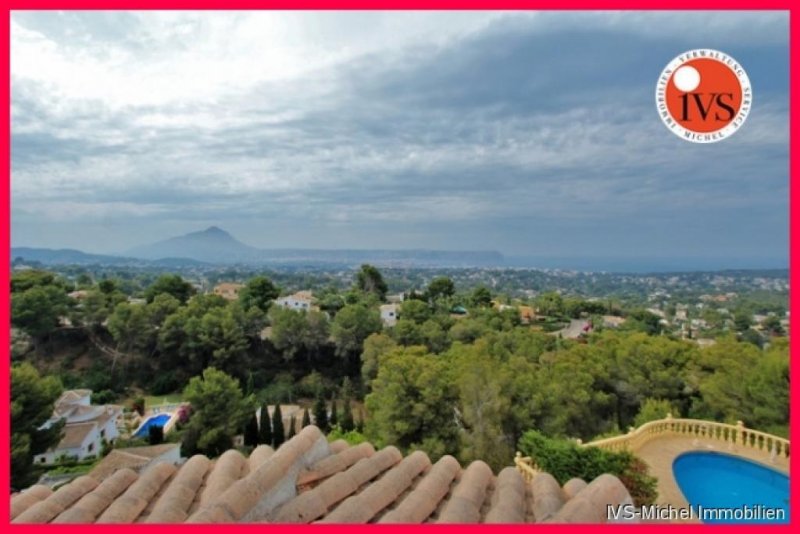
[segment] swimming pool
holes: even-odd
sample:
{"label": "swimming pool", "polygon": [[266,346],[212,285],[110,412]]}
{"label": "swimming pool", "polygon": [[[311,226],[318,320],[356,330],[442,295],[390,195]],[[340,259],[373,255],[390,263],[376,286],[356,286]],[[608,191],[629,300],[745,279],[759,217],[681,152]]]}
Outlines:
{"label": "swimming pool", "polygon": [[171,414],[159,414],[151,417],[138,429],[134,435],[135,438],[146,437],[149,435],[149,428],[153,426],[159,426],[163,427],[168,422],[171,417]]}
{"label": "swimming pool", "polygon": [[[690,452],[678,456],[673,463],[673,472],[677,483],[690,505],[696,509],[727,508],[750,509],[753,515],[740,514],[734,517],[729,516],[707,515],[701,518],[706,523],[788,523],[789,511],[789,478],[785,474],[748,460],[726,454],[711,452]],[[763,513],[768,509],[783,509],[783,518],[770,518]]]}

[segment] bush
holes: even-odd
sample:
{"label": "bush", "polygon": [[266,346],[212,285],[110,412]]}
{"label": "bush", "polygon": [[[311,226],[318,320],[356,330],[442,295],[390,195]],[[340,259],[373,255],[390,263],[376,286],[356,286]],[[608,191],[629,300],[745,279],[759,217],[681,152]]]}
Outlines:
{"label": "bush", "polygon": [[331,430],[327,436],[328,441],[331,442],[341,439],[345,440],[349,445],[353,446],[367,441],[366,437],[361,433],[355,430],[344,432],[341,427],[342,426],[336,425]]}
{"label": "bush", "polygon": [[657,480],[648,473],[647,466],[639,459],[629,452],[613,452],[593,447],[581,447],[569,440],[549,438],[534,429],[523,434],[518,443],[518,449],[525,455],[530,456],[535,464],[541,469],[551,474],[562,485],[572,478],[579,478],[588,482],[605,473],[609,473],[618,477],[628,490],[636,506],[640,506],[653,503],[657,496],[656,486]]}
{"label": "bush", "polygon": [[117,393],[109,389],[105,389],[96,393],[92,393],[91,398],[91,404],[95,404],[99,405],[110,404],[114,402],[118,397]]}
{"label": "bush", "polygon": [[163,443],[164,439],[164,432],[162,426],[155,425],[149,427],[148,432],[148,441],[150,445],[155,445]]}

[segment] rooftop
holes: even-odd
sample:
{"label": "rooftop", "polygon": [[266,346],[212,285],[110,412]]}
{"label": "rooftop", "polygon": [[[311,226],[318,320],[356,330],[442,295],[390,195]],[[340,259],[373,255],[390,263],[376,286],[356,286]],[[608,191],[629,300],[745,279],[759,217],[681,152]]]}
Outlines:
{"label": "rooftop", "polygon": [[574,478],[561,487],[551,475],[539,472],[528,484],[517,469],[508,466],[496,475],[484,462],[476,461],[463,468],[451,455],[432,463],[426,454],[418,450],[405,457],[393,446],[377,450],[368,442],[353,447],[340,440],[329,444],[317,427],[308,426],[276,451],[262,444],[247,457],[232,449],[213,461],[202,455],[195,455],[178,468],[165,462],[153,464],[139,474],[126,466],[101,479],[94,473],[78,478],[54,492],[39,484],[11,497],[11,518],[14,523],[454,523],[606,522],[606,505],[632,502],[627,490],[615,476],[603,475],[588,483]]}

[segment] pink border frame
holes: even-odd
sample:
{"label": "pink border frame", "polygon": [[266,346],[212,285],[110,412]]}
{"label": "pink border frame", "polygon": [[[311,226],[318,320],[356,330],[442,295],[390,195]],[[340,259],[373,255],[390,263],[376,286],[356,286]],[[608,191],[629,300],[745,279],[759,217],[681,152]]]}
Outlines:
{"label": "pink border frame", "polygon": [[[800,212],[795,208],[800,202],[799,176],[791,156],[800,154],[800,112],[794,102],[800,102],[798,79],[800,75],[800,55],[793,49],[800,34],[798,16],[791,0],[766,0],[761,2],[738,0],[562,0],[267,0],[106,0],[9,0],[4,2],[0,27],[0,50],[4,64],[2,92],[2,121],[8,125],[2,132],[3,187],[0,191],[0,203],[5,209],[0,236],[0,284],[9,288],[10,262],[10,10],[103,9],[181,9],[214,10],[275,9],[308,10],[377,10],[381,9],[452,10],[456,9],[513,10],[549,9],[554,10],[779,10],[790,12],[790,212],[789,216],[790,298],[791,315],[798,318],[798,291],[792,290],[800,285],[800,272],[794,268],[798,259],[799,233],[790,230],[800,228]],[[524,525],[498,526],[469,525],[419,525],[413,529],[457,533],[476,532],[528,532],[532,529],[557,530],[561,532],[609,531],[616,528],[639,531],[676,528],[685,532],[708,531],[717,527],[706,525]],[[0,312],[0,343],[3,353],[3,370],[0,374],[0,390],[7,392],[1,401],[0,417],[3,438],[0,442],[0,458],[10,458],[9,379],[10,289],[2,293]],[[251,525],[225,525],[225,530],[258,532],[265,528],[299,532],[361,532],[378,529],[384,532],[404,532],[408,526],[340,525],[273,526]],[[68,533],[102,532],[109,530],[109,526],[93,525],[12,525],[9,521],[9,498],[0,498],[0,525],[9,531],[18,532],[54,531]],[[120,525],[113,527],[115,531],[183,532],[215,532],[219,525]],[[786,532],[800,521],[798,487],[798,476],[790,477],[791,521],[790,525],[766,527],[724,526],[725,531],[763,528],[773,532]],[[800,365],[798,350],[794,342],[800,334],[800,325],[796,319],[790,324],[790,375],[796,378]],[[789,436],[795,443],[800,436],[793,408]],[[9,480],[10,462],[0,460],[0,479]],[[795,409],[799,386],[792,382],[790,404]],[[790,458],[791,471],[796,471],[797,462]]]}

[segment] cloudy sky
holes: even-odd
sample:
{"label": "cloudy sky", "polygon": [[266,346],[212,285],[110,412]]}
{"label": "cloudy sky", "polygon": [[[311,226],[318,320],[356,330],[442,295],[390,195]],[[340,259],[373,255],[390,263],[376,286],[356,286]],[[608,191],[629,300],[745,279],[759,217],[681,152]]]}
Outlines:
{"label": "cloudy sky", "polygon": [[[533,13],[91,12],[14,12],[11,24],[12,120],[12,245],[69,248],[116,254],[137,245],[215,225],[258,247],[495,249],[511,257],[617,259],[694,267],[783,266],[788,257],[788,15],[784,13]],[[683,141],[664,128],[655,110],[654,93],[658,73],[678,53],[697,47],[717,48],[742,62],[754,87],[754,108],[742,130],[724,142],[704,146]]]}

